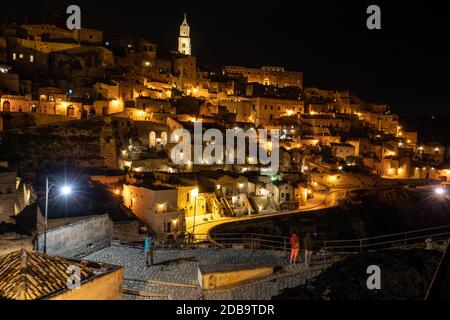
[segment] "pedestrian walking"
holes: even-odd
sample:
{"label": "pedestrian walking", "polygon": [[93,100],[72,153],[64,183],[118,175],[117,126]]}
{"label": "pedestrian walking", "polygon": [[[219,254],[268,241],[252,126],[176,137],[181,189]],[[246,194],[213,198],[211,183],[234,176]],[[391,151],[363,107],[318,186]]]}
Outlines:
{"label": "pedestrian walking", "polygon": [[307,233],[304,239],[305,255],[305,265],[308,269],[310,266],[312,257],[314,246],[314,240],[310,233]]}
{"label": "pedestrian walking", "polygon": [[293,232],[290,238],[291,252],[290,259],[290,263],[291,263],[295,264],[297,259],[300,248],[300,239],[295,232]]}
{"label": "pedestrian walking", "polygon": [[[156,243],[156,240],[154,236],[150,231],[145,238],[144,241],[144,251],[146,259],[146,266],[149,267],[150,265],[154,265],[154,256],[155,252],[154,251],[154,247]],[[149,262],[150,259],[150,264]]]}

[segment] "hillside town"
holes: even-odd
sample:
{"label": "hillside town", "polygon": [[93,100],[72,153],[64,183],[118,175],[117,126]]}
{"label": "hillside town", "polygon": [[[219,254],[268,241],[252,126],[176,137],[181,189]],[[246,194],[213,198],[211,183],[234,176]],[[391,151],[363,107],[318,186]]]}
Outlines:
{"label": "hillside town", "polygon": [[[117,243],[141,245],[146,233],[153,232],[162,246],[195,245],[211,239],[211,233],[220,225],[334,207],[352,190],[418,185],[446,198],[450,179],[450,148],[441,141],[422,141],[420,132],[408,131],[399,116],[393,113],[387,104],[365,101],[352,92],[304,86],[304,73],[300,70],[288,70],[282,66],[228,66],[206,67],[194,56],[196,40],[190,37],[189,16],[185,14],[180,20],[179,34],[172,35],[178,50],[159,52],[157,44],[148,39],[114,36],[105,31],[84,28],[71,30],[51,24],[3,24],[0,30],[0,275],[13,274],[20,262],[26,261],[35,276],[56,273],[57,289],[38,285],[40,278],[28,289],[12,288],[0,280],[0,296],[10,299],[65,299],[90,298],[121,299],[123,285],[125,298],[136,298],[143,290],[133,263],[139,264],[139,250],[125,263],[125,253]],[[245,132],[248,136],[236,143],[214,142],[235,156],[241,147],[246,151],[243,161],[196,159],[194,138],[187,142],[193,150],[182,152],[176,146],[186,139],[176,134],[181,130],[196,136],[198,128],[205,138],[209,129],[227,135],[230,131]],[[276,171],[269,163],[263,163],[246,149],[257,129],[272,133],[262,144],[266,156],[279,155]],[[72,263],[61,258],[80,259],[82,291],[64,290],[60,274]],[[269,263],[276,260],[285,265],[284,254],[244,254],[225,248],[230,261]],[[198,292],[190,281],[184,288],[161,284],[160,293],[151,298],[167,298],[166,286],[173,298],[199,299]],[[182,275],[168,272],[149,270],[147,275],[155,281],[182,281]],[[229,260],[190,249],[197,260],[213,265]],[[160,254],[174,261],[187,258],[176,251],[167,251]],[[104,288],[105,296],[92,296],[92,286]],[[189,260],[185,272],[188,278],[197,274]],[[296,285],[303,280],[296,277],[292,284],[283,284],[277,277],[280,289]],[[214,141],[203,139],[201,149],[211,146]],[[233,298],[247,298],[242,291],[235,291]],[[294,273],[301,266],[287,265],[287,269]],[[77,197],[79,206],[64,204]],[[260,275],[266,272],[260,267],[253,271]],[[205,267],[203,277],[214,271]],[[309,270],[308,277],[320,271]],[[66,198],[59,199],[61,189]],[[174,162],[173,153],[181,162]]]}

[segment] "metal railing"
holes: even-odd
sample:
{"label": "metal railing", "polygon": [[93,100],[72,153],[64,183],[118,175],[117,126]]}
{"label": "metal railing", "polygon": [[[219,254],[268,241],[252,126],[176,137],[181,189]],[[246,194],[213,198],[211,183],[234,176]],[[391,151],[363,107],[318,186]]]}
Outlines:
{"label": "metal railing", "polygon": [[425,300],[439,300],[448,299],[450,295],[450,259],[450,240],[446,247],[443,255],[440,261],[437,269],[426,291]]}
{"label": "metal railing", "polygon": [[219,247],[226,248],[243,248],[250,249],[273,250],[279,250],[286,251],[290,249],[289,239],[288,237],[268,235],[261,234],[255,233],[213,233],[208,236],[202,235],[203,238],[207,238],[210,242]]}
{"label": "metal railing", "polygon": [[323,241],[323,248],[326,252],[341,253],[355,253],[365,251],[371,251],[386,250],[396,248],[408,248],[434,242],[447,241],[450,236],[450,225],[417,230],[405,232],[390,234],[367,238],[344,240],[331,240]]}
{"label": "metal railing", "polygon": [[[450,237],[450,225],[417,230],[405,232],[390,234],[367,238],[343,240],[324,240],[326,241],[316,240],[315,243],[316,251],[321,251],[325,253],[356,253],[366,251],[370,251],[387,250],[395,248],[408,248],[418,246],[424,246],[428,243],[443,242],[447,241]],[[252,233],[212,233],[209,237],[209,241],[213,242],[217,246],[230,248],[237,247],[252,249],[260,249],[279,250],[286,251],[290,249],[290,244],[289,237],[277,236]],[[201,235],[204,240],[208,239],[207,235]]]}
{"label": "metal railing", "polygon": [[[329,254],[345,254],[356,253],[366,251],[373,251],[386,250],[398,248],[408,248],[418,246],[424,246],[429,243],[444,242],[450,238],[450,225],[385,235],[367,238],[342,240],[316,240],[315,243],[316,252],[322,252],[324,255]],[[171,240],[176,247],[181,246],[186,248],[204,246],[224,248],[236,248],[262,250],[277,250],[287,252],[290,248],[290,238],[285,236],[279,236],[255,233],[212,233],[210,234],[204,234],[186,235],[185,237]],[[128,236],[127,232],[116,232],[115,236],[119,238]],[[165,239],[160,239],[162,247],[165,247]],[[143,235],[138,235],[136,241],[143,239]]]}

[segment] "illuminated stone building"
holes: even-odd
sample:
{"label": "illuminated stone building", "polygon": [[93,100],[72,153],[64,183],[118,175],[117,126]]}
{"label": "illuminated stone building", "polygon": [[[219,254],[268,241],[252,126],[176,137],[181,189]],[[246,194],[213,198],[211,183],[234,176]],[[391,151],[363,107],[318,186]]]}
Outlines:
{"label": "illuminated stone building", "polygon": [[173,77],[172,79],[173,85],[181,91],[188,96],[195,96],[198,92],[199,89],[197,85],[197,64],[196,57],[189,55],[185,55],[178,53],[172,53],[172,73]]}
{"label": "illuminated stone building", "polygon": [[253,105],[253,110],[256,114],[258,118],[254,120],[259,124],[268,124],[274,119],[284,116],[289,116],[303,113],[304,109],[304,105],[303,101],[298,100],[284,99],[268,97],[252,97],[251,101]]}
{"label": "illuminated stone building", "polygon": [[259,69],[254,68],[250,68],[235,66],[225,66],[225,72],[231,77],[242,77],[246,79],[248,83],[255,82],[265,85],[269,86],[282,87],[294,87],[303,88],[303,73],[299,72],[289,71],[285,71],[284,67],[271,67],[265,66]]}
{"label": "illuminated stone building", "polygon": [[183,231],[185,227],[184,212],[178,209],[178,193],[177,189],[173,188],[155,185],[147,185],[137,186],[124,184],[123,189],[123,197],[124,205],[130,209],[138,218],[149,226],[158,233],[176,233],[179,231]]}
{"label": "illuminated stone building", "polygon": [[340,158],[344,160],[348,157],[351,156],[355,156],[355,148],[353,145],[346,143],[331,143],[331,149],[332,155],[338,158]]}
{"label": "illuminated stone building", "polygon": [[406,179],[410,177],[410,172],[411,166],[409,157],[395,156],[389,156],[382,159],[382,176],[390,178],[402,179]]}

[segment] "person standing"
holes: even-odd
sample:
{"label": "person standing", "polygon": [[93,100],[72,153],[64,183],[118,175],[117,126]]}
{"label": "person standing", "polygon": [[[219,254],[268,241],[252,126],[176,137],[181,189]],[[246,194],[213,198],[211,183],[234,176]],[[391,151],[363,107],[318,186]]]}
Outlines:
{"label": "person standing", "polygon": [[[154,264],[154,251],[155,239],[152,233],[148,233],[144,240],[144,251],[146,258],[146,266],[149,267],[149,266]],[[149,265],[149,261],[150,259],[150,263]]]}
{"label": "person standing", "polygon": [[313,252],[314,246],[314,240],[311,235],[310,233],[307,233],[304,240],[305,254],[305,265],[308,269],[310,267]]}
{"label": "person standing", "polygon": [[290,263],[291,263],[295,264],[297,259],[300,248],[300,239],[295,232],[293,232],[290,238],[291,252],[290,259]]}

